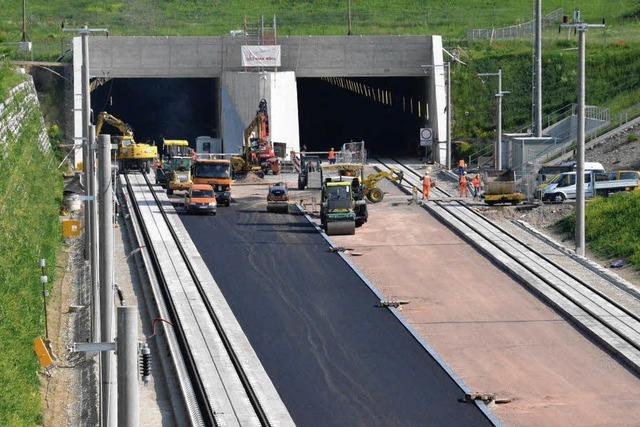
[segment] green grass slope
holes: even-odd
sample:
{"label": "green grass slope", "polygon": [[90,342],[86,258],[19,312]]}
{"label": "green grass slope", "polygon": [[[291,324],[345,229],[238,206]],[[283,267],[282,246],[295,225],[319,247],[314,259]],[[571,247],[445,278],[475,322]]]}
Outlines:
{"label": "green grass slope", "polygon": [[[587,203],[586,214],[585,236],[589,248],[602,257],[609,258],[626,257],[636,268],[640,268],[640,215],[640,191],[620,193],[606,198],[597,198]],[[575,233],[575,215],[562,219],[557,225],[558,230],[570,234]]]}
{"label": "green grass slope", "polygon": [[6,157],[0,157],[0,249],[0,426],[30,426],[42,424],[38,374],[39,366],[32,348],[32,339],[44,334],[44,326],[38,262],[41,257],[47,259],[48,271],[52,283],[55,263],[55,256],[60,244],[60,229],[58,214],[62,190],[61,177],[53,154],[44,154],[37,148],[37,139],[40,132],[40,113],[36,108],[24,118],[21,134],[11,140]]}
{"label": "green grass slope", "polygon": [[[264,15],[268,21],[277,13],[280,34],[346,34],[347,0],[162,0],[96,1],[82,0],[28,0],[28,28],[34,40],[48,40],[54,42],[62,37],[60,26],[62,19],[70,26],[89,25],[109,28],[116,35],[156,34],[161,35],[210,35],[221,34],[241,27],[245,16],[256,22],[258,16]],[[532,15],[532,0],[456,0],[354,0],[352,4],[353,30],[355,34],[441,34],[449,38],[462,38],[470,28],[487,28],[511,25],[530,20]],[[614,28],[610,31],[617,31],[637,18],[639,6],[635,0],[590,0],[581,2],[568,0],[545,0],[543,12],[547,13],[561,6],[568,15],[576,7],[582,8],[585,19],[598,21],[605,16]],[[0,28],[5,39],[17,40],[20,32],[21,2],[10,0],[0,0]]]}
{"label": "green grass slope", "polygon": [[[504,129],[511,130],[522,127],[531,121],[531,45],[530,41],[469,43],[463,39],[469,29],[499,27],[527,21],[532,17],[532,0],[511,0],[506,2],[494,0],[358,0],[352,2],[354,34],[443,34],[448,49],[462,45],[468,67],[454,66],[454,136],[458,139],[490,140],[494,134],[492,95],[495,90],[495,79],[483,85],[475,74],[479,72],[494,72],[501,66],[504,72],[504,87],[513,92],[504,99]],[[268,22],[276,13],[278,21],[278,34],[346,34],[347,0],[163,0],[95,1],[83,0],[34,0],[28,2],[28,32],[34,43],[35,57],[53,59],[62,53],[71,34],[61,32],[60,24],[64,21],[67,28],[87,24],[94,27],[107,27],[113,35],[215,35],[242,28],[246,16],[250,24],[255,24],[262,13]],[[606,31],[594,30],[589,33],[587,103],[612,107],[613,114],[635,103],[640,92],[640,0],[591,0],[583,1],[545,0],[543,11],[547,13],[561,6],[568,16],[574,8],[581,7],[585,21],[598,22],[605,16],[608,27]],[[575,101],[576,65],[575,36],[549,29],[545,32],[544,73],[544,109],[546,114]],[[21,17],[21,2],[0,0],[0,42],[20,39]]]}
{"label": "green grass slope", "polygon": [[[477,137],[492,138],[494,134],[495,101],[493,95],[497,90],[497,78],[485,79],[485,83],[476,76],[481,72],[497,72],[498,68],[503,69],[503,90],[512,91],[503,98],[503,126],[505,130],[513,130],[531,122],[532,61],[531,46],[523,43],[509,43],[470,50],[469,57],[464,59],[468,66],[457,64],[452,67],[453,75],[452,97],[454,102],[454,135],[459,138]],[[589,45],[586,64],[587,90],[587,104],[610,107],[612,115],[640,101],[640,45],[602,45],[594,43]],[[543,55],[543,103],[545,115],[576,101],[577,73],[577,51],[550,46]],[[573,43],[562,43],[570,49]]]}

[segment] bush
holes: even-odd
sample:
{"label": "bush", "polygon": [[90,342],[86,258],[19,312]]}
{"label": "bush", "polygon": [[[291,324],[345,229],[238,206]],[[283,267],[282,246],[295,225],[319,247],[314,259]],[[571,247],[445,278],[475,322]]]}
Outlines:
{"label": "bush", "polygon": [[[636,268],[640,268],[640,215],[640,191],[635,191],[619,193],[606,198],[595,198],[587,204],[586,213],[585,236],[590,248],[597,254],[606,258],[623,257],[627,258]],[[556,225],[558,231],[569,234],[575,232],[575,214],[559,221]]]}
{"label": "bush", "polygon": [[631,133],[627,136],[626,141],[627,142],[633,142],[638,140],[638,136],[636,134],[632,133]]}

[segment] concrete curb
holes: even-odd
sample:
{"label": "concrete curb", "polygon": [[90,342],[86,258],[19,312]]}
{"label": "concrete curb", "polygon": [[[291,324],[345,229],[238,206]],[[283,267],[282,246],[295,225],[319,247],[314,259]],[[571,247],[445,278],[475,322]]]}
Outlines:
{"label": "concrete curb", "polygon": [[[498,267],[517,282],[530,291],[544,303],[554,310],[570,323],[583,332],[586,337],[592,340],[599,346],[609,352],[611,356],[636,374],[640,373],[640,357],[635,349],[621,340],[620,338],[594,318],[584,316],[585,309],[577,305],[564,296],[558,297],[558,291],[550,288],[547,284],[542,284],[539,279],[506,255],[496,251],[491,242],[466,225],[452,214],[440,207],[444,213],[439,212],[431,203],[423,204],[423,208],[477,250]],[[463,229],[470,228],[468,232]],[[451,215],[451,219],[445,217]]]}
{"label": "concrete curb", "polygon": [[[563,299],[555,299],[554,292],[539,284],[538,280],[521,266],[515,265],[504,256],[494,250],[491,243],[483,237],[478,238],[478,233],[470,227],[465,225],[452,214],[441,208],[443,213],[439,212],[432,202],[422,203],[422,208],[477,250],[499,268],[535,295],[544,303],[560,314],[564,318],[585,334],[588,338],[592,339],[609,352],[614,358],[637,374],[640,370],[640,358],[634,350],[626,347],[619,339],[608,330],[588,319],[583,318],[579,313],[575,313],[571,304],[567,304]],[[403,191],[408,192],[402,187],[398,187]],[[452,218],[445,218],[446,214]]]}
{"label": "concrete curb", "polygon": [[601,266],[595,262],[585,257],[580,256],[570,249],[541,232],[522,220],[512,220],[512,223],[527,232],[566,255],[580,264],[634,297],[640,300],[640,291],[630,283],[614,273]]}
{"label": "concrete curb", "polygon": [[[460,377],[455,373],[437,353],[416,331],[404,318],[399,309],[392,307],[387,307],[397,319],[426,351],[454,381],[466,395],[473,393],[464,383]],[[338,255],[376,296],[379,300],[383,300],[384,296],[352,262],[341,252],[337,252]],[[327,243],[332,247],[336,246],[327,234],[322,229],[306,212],[302,206],[296,203],[295,207],[303,214],[307,220],[320,234]],[[495,426],[502,426],[500,420],[492,413],[487,404],[481,401],[475,400],[474,403]]]}
{"label": "concrete curb", "polygon": [[[175,385],[174,390],[181,390],[181,393],[169,392],[172,408],[174,412],[173,417],[178,426],[199,425],[204,425],[198,408],[193,389],[191,388],[185,364],[180,351],[175,331],[164,322],[160,322],[159,328],[163,333],[156,333],[156,339],[155,343],[160,353],[159,357],[161,368],[168,385]],[[146,279],[148,286],[142,286],[144,297],[144,303],[148,312],[156,312],[160,318],[171,319],[163,300],[162,292],[156,279],[149,252],[140,229],[139,218],[134,217],[135,213],[129,196],[124,189],[125,185],[123,176],[119,176],[117,188],[117,193],[123,201],[130,218],[123,218],[130,242],[136,242],[140,252],[134,256],[138,274],[142,280]]]}

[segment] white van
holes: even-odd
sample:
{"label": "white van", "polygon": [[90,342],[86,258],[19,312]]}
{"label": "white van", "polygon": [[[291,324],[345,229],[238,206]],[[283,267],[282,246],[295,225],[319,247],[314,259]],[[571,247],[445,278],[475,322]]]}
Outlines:
{"label": "white van", "polygon": [[[631,190],[638,187],[640,173],[633,171],[614,172],[610,173],[590,171],[586,171],[584,177],[585,184],[584,189],[586,197],[591,197],[595,195],[604,196],[617,192]],[[550,202],[562,202],[567,199],[575,199],[577,193],[576,176],[576,172],[566,172],[558,175],[554,180],[553,184],[549,184],[542,195],[542,200]]]}
{"label": "white van", "polygon": [[[558,170],[551,178],[546,179],[550,174],[546,173],[545,180],[538,185],[535,192],[535,198],[544,200],[544,194],[551,194],[556,187],[563,173],[568,173],[576,170],[576,162],[567,162],[557,166],[549,167]],[[605,173],[605,170],[601,163],[597,162],[585,162],[585,172]],[[550,172],[554,169],[551,169],[546,172]],[[561,170],[566,167],[568,169]]]}

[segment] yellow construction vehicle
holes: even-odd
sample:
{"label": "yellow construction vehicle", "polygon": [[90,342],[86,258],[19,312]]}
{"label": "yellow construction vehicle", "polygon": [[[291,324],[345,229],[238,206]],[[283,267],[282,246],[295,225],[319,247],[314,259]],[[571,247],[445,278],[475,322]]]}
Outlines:
{"label": "yellow construction vehicle", "polygon": [[158,156],[157,146],[135,142],[131,126],[105,111],[99,114],[96,126],[96,135],[99,135],[105,123],[109,124],[120,131],[121,135],[113,137],[118,147],[116,158],[118,162],[120,170],[124,172],[130,169],[138,169],[149,173],[151,169],[151,165]]}
{"label": "yellow construction vehicle", "polygon": [[340,176],[347,176],[354,177],[359,179],[362,193],[371,203],[377,203],[382,201],[384,197],[384,193],[377,185],[382,179],[389,179],[392,183],[399,184],[403,178],[403,172],[390,167],[390,171],[383,171],[371,174],[366,177],[362,176],[364,168],[362,164],[358,163],[338,163],[333,165],[323,166],[323,171],[329,172],[334,171]]}
{"label": "yellow construction vehicle", "polygon": [[392,168],[391,170],[378,172],[367,176],[363,181],[364,193],[368,200],[373,203],[377,203],[382,201],[384,197],[384,192],[376,186],[382,179],[387,179],[395,184],[400,184],[403,178],[403,172]]}

